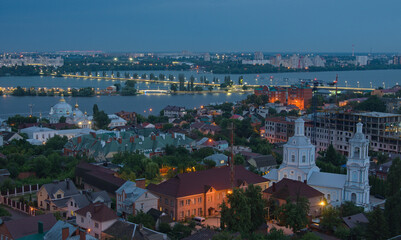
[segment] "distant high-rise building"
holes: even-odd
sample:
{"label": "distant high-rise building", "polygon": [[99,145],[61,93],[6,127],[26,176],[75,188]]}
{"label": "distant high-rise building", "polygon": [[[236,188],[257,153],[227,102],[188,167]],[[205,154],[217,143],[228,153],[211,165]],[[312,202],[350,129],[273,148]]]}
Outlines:
{"label": "distant high-rise building", "polygon": [[264,54],[261,52],[255,52],[254,55],[254,60],[264,60]]}
{"label": "distant high-rise building", "polygon": [[211,59],[211,57],[209,53],[205,53],[204,56],[204,61],[210,61]]}
{"label": "distant high-rise building", "polygon": [[359,66],[363,66],[367,65],[368,60],[368,56],[356,56],[356,65]]}
{"label": "distant high-rise building", "polygon": [[401,63],[401,56],[393,56],[393,64],[396,65],[400,65]]}

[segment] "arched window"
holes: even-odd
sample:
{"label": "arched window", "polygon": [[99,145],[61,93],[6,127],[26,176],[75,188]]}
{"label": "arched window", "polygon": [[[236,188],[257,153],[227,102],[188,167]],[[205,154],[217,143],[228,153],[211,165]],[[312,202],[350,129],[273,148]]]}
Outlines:
{"label": "arched window", "polygon": [[291,157],[291,161],[294,162],[295,162],[295,154],[292,154]]}
{"label": "arched window", "polygon": [[306,161],[306,156],[304,154],[302,157],[302,163],[305,163]]}
{"label": "arched window", "polygon": [[329,200],[331,200],[331,195],[329,194],[327,194],[327,200],[331,201]]}
{"label": "arched window", "polygon": [[355,147],[354,152],[354,156],[355,158],[359,158],[360,156],[360,148],[359,147]]}
{"label": "arched window", "polygon": [[286,173],[285,175],[284,173],[284,178],[288,178]]}
{"label": "arched window", "polygon": [[298,181],[302,181],[302,180],[301,176],[298,176]]}
{"label": "arched window", "polygon": [[352,180],[353,182],[357,182],[358,180],[358,175],[356,171],[353,171],[352,174]]}
{"label": "arched window", "polygon": [[355,193],[352,193],[351,196],[351,202],[356,203],[357,197]]}

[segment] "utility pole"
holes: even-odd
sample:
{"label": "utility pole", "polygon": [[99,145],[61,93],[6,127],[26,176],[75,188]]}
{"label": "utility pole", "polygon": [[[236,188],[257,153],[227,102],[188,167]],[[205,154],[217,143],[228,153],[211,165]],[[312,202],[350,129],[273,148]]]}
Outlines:
{"label": "utility pole", "polygon": [[234,159],[233,149],[234,135],[234,127],[233,122],[231,122],[231,126],[227,129],[231,131],[231,138],[230,161],[229,163],[230,167],[230,175],[231,187],[233,191],[234,189],[235,173],[234,164],[235,166]]}

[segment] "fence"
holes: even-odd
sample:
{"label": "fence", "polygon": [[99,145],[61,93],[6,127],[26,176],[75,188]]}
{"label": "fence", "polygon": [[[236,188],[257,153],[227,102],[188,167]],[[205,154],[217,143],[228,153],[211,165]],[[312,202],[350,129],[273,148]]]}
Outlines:
{"label": "fence", "polygon": [[22,202],[16,201],[4,196],[0,196],[0,203],[5,205],[13,209],[18,210],[27,214],[34,216],[35,214],[35,208],[28,205]]}
{"label": "fence", "polygon": [[26,194],[36,193],[39,189],[39,185],[37,184],[35,185],[25,185],[21,187],[17,187],[13,189],[9,189],[6,191],[2,191],[1,194],[3,196],[11,197],[22,196]]}

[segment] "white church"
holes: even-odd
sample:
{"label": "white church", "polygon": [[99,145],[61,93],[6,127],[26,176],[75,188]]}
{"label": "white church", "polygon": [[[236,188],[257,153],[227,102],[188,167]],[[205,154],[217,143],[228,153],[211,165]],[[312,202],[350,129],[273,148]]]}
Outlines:
{"label": "white church", "polygon": [[362,131],[362,123],[357,123],[357,130],[352,139],[349,140],[350,148],[350,152],[347,163],[347,175],[322,172],[321,173],[315,162],[315,147],[304,134],[304,119],[298,118],[295,122],[295,133],[284,146],[283,153],[283,162],[278,169],[273,169],[267,174],[264,177],[270,180],[270,184],[277,182],[285,178],[307,182],[307,184],[323,193],[328,202],[335,207],[346,201],[350,201],[359,206],[368,207],[369,203],[370,188],[368,179],[369,161],[368,151],[369,143]]}

